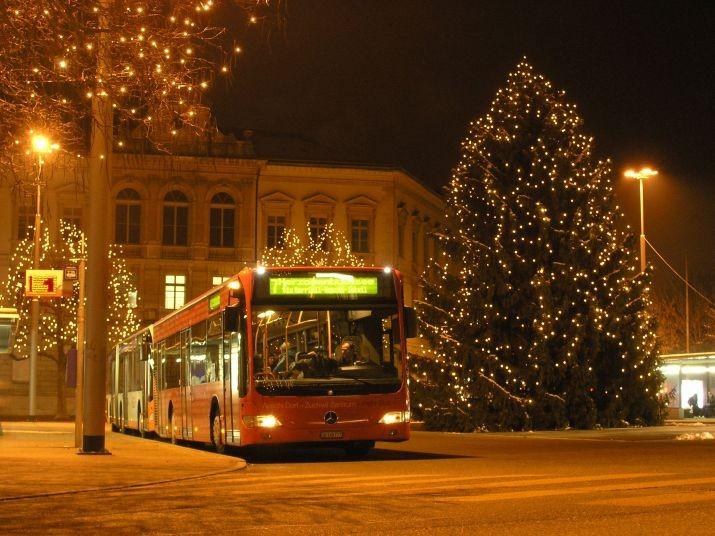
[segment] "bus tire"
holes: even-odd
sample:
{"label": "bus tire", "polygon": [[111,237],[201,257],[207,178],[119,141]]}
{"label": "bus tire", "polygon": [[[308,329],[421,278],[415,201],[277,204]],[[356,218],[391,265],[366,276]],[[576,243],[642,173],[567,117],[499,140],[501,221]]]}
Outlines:
{"label": "bus tire", "polygon": [[222,431],[221,421],[221,417],[220,412],[216,411],[213,416],[211,430],[211,442],[214,449],[217,453],[221,453],[225,452],[226,447]]}
{"label": "bus tire", "polygon": [[344,448],[346,455],[349,459],[361,459],[366,457],[370,451],[374,446],[374,441],[355,441],[347,444]]}

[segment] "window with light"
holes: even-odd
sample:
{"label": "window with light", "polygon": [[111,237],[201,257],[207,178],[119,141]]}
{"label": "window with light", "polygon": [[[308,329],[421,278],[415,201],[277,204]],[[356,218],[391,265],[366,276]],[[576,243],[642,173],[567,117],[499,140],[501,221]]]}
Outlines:
{"label": "window with light", "polygon": [[186,276],[182,275],[165,275],[165,309],[177,309],[183,306],[185,302],[186,292]]}

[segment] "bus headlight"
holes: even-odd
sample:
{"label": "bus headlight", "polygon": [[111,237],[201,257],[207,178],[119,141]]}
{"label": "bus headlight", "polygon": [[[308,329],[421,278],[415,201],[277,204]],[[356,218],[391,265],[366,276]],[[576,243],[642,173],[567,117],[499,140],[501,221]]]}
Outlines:
{"label": "bus headlight", "polygon": [[400,411],[396,412],[389,412],[383,415],[383,416],[378,422],[381,424],[394,424],[406,422],[410,422],[410,411],[405,411],[401,412]]}
{"label": "bus headlight", "polygon": [[258,415],[256,416],[243,416],[243,421],[245,426],[249,428],[257,427],[262,428],[273,428],[281,426],[281,422],[273,415]]}

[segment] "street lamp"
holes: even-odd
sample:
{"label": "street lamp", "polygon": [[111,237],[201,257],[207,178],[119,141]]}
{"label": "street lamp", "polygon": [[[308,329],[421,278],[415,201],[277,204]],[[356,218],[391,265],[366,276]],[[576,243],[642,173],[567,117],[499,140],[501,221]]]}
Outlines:
{"label": "street lamp", "polygon": [[[33,268],[38,270],[40,262],[41,234],[41,183],[44,160],[44,156],[59,148],[58,144],[52,143],[47,137],[40,134],[34,134],[31,140],[32,152],[38,156],[38,172],[36,180],[36,208],[34,228],[34,247]],[[39,297],[33,297],[31,305],[30,357],[29,386],[29,414],[31,418],[36,415],[37,358],[38,342],[39,307]]]}
{"label": "street lamp", "polygon": [[648,167],[644,167],[639,170],[629,169],[625,171],[624,176],[628,178],[633,178],[639,180],[640,198],[640,225],[641,229],[640,236],[640,250],[641,272],[645,272],[646,268],[646,246],[644,224],[644,189],[643,184],[646,179],[658,174],[658,171]]}

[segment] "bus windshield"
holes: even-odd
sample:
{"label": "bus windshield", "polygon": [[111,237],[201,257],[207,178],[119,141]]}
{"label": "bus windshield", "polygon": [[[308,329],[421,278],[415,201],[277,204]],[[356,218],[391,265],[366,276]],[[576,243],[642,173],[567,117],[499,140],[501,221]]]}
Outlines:
{"label": "bus windshield", "polygon": [[360,394],[395,392],[400,388],[402,355],[396,309],[387,307],[366,310],[358,309],[346,309],[302,310],[298,308],[276,311],[265,308],[253,311],[254,355],[253,369],[255,386],[260,393],[268,395],[285,395]]}

